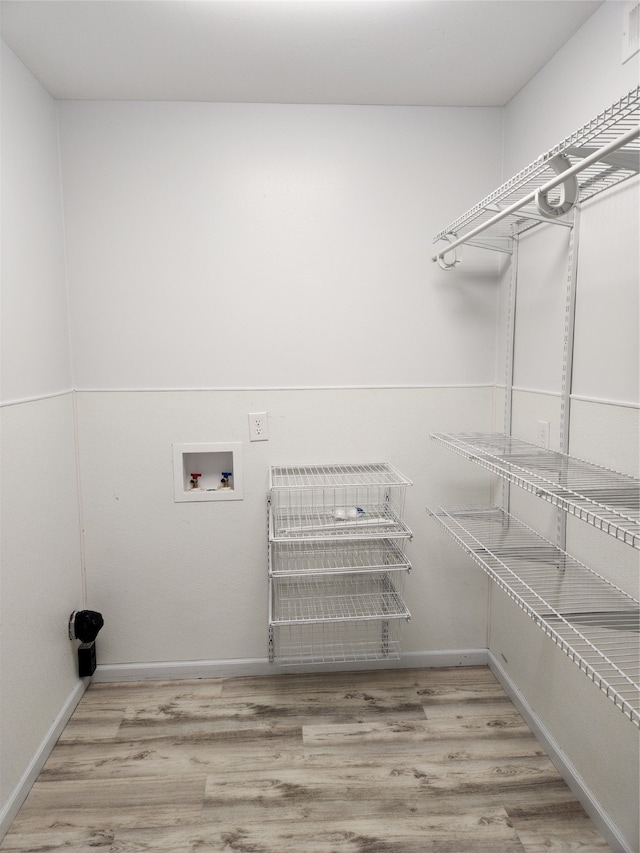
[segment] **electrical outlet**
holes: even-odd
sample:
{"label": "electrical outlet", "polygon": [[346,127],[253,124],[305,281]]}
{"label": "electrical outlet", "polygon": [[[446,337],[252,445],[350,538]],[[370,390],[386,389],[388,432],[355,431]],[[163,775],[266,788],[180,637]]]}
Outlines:
{"label": "electrical outlet", "polygon": [[540,446],[546,449],[549,449],[549,440],[550,424],[548,421],[538,420],[537,425],[537,438],[536,443]]}
{"label": "electrical outlet", "polygon": [[262,412],[258,413],[251,413],[248,415],[249,421],[249,427],[250,441],[263,441],[268,440],[268,418],[266,412]]}

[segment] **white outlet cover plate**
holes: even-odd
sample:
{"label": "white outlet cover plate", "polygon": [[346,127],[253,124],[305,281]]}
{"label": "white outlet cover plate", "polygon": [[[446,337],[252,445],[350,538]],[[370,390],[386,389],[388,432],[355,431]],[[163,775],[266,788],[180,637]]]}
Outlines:
{"label": "white outlet cover plate", "polygon": [[248,414],[249,424],[249,429],[250,441],[264,441],[268,440],[268,416],[267,412],[258,412]]}

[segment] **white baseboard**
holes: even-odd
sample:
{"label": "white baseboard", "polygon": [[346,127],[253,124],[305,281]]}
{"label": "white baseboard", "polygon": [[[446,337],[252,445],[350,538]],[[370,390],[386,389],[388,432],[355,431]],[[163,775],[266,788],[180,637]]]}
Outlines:
{"label": "white baseboard", "polygon": [[574,766],[522,693],[492,653],[488,651],[488,662],[492,671],[540,744],[544,748],[552,762],[564,779],[572,792],[581,804],[614,853],[634,853],[633,848],[628,844]]}
{"label": "white baseboard", "polygon": [[89,683],[89,679],[81,679],[67,699],[52,725],[40,744],[19,782],[14,789],[0,811],[0,842],[7,832],[48,758],[52,750],[84,693]]}
{"label": "white baseboard", "polygon": [[131,664],[99,664],[93,677],[95,683],[210,678],[274,675],[286,673],[355,671],[403,668],[470,666],[488,664],[488,653],[486,649],[462,649],[464,650],[411,652],[401,654],[400,660],[316,664],[305,666],[282,666],[269,662],[267,658],[139,663]]}
{"label": "white baseboard", "polygon": [[488,666],[488,651],[485,647],[480,649],[437,650],[417,652],[407,652],[402,654],[398,666],[402,668],[411,667],[437,668],[442,667],[477,666]]}
{"label": "white baseboard", "polygon": [[178,661],[114,664],[98,664],[92,680],[97,683],[194,679],[266,675],[273,672],[273,667],[266,659],[249,659]]}

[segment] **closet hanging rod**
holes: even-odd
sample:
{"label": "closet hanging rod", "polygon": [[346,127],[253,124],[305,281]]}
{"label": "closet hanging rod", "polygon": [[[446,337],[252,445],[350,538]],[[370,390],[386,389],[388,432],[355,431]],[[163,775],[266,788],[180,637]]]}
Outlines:
{"label": "closet hanging rod", "polygon": [[443,262],[443,269],[453,268],[454,264],[447,264],[444,260],[444,256],[509,216],[517,212],[527,205],[535,201],[539,195],[545,195],[554,188],[565,183],[570,178],[597,162],[603,160],[608,156],[640,136],[640,125],[632,128],[624,134],[586,157],[508,207],[502,210],[485,222],[477,226],[466,234],[454,240],[431,258],[433,262]]}

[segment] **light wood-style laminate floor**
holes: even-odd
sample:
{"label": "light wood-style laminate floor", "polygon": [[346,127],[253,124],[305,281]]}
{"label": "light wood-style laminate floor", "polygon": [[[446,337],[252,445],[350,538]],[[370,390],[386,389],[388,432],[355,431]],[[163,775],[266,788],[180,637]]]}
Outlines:
{"label": "light wood-style laminate floor", "polygon": [[601,851],[609,849],[487,667],[472,667],[117,684],[91,684],[0,847],[0,851],[87,853],[207,853],[213,851],[256,853],[538,853],[553,851]]}

